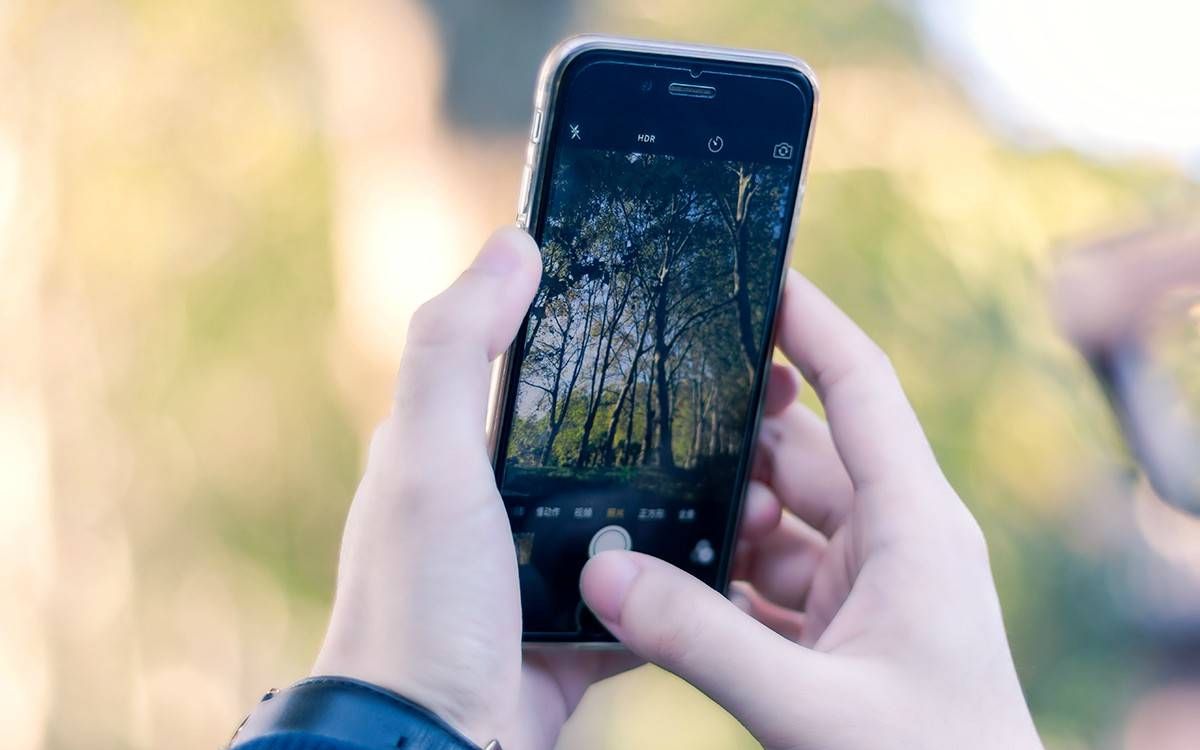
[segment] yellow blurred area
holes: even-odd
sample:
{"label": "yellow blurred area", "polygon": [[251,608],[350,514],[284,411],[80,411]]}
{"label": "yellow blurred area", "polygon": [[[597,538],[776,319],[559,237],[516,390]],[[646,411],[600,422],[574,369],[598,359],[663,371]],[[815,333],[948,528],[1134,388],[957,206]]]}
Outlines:
{"label": "yellow blurred area", "polygon": [[[992,539],[994,560],[1019,664],[1051,748],[1155,746],[1153,720],[1195,698],[1184,687],[1139,703],[1141,669],[1154,660],[1100,572],[1130,543],[1158,550],[1184,576],[1200,580],[1200,529],[1163,519],[1125,497],[1123,454],[1098,390],[1068,347],[1057,339],[1045,302],[1044,276],[1064,240],[1200,206],[1200,191],[1171,166],[1143,161],[1098,163],[1063,150],[1015,147],[985,126],[957,86],[922,54],[912,24],[890,3],[17,0],[0,6],[0,726],[9,749],[218,747],[265,689],[306,675],[325,625],[341,528],[371,427],[386,412],[407,319],[416,306],[447,283],[494,226],[512,221],[526,127],[486,99],[492,88],[524,112],[533,88],[534,60],[557,37],[583,29],[779,49],[810,59],[823,83],[812,172],[794,263],[844,305],[892,355],[955,487],[972,506]],[[567,728],[562,748],[753,748],[753,739],[709,701],[664,673],[646,669],[601,684]],[[478,54],[511,61],[474,81],[483,94],[455,85]]]}

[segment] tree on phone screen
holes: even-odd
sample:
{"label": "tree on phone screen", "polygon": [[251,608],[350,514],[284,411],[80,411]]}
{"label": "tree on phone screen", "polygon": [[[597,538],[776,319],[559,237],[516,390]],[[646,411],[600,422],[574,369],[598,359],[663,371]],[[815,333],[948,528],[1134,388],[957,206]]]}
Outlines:
{"label": "tree on phone screen", "polygon": [[550,492],[559,484],[631,482],[656,494],[684,497],[694,493],[700,476],[705,486],[732,484],[762,358],[767,302],[775,284],[791,173],[786,165],[684,159],[665,155],[579,150],[565,153],[555,167],[543,236],[544,278],[531,311],[510,446],[508,480]]}

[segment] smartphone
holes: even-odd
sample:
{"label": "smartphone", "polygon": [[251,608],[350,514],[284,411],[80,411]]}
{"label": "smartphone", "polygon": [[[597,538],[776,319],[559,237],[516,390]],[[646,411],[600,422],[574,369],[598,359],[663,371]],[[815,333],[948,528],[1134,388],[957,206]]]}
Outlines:
{"label": "smartphone", "polygon": [[723,592],[726,587],[773,345],[773,329],[803,187],[817,101],[817,83],[808,65],[785,55],[603,37],[572,37],[550,51],[539,78],[517,218],[543,251],[543,278],[521,330],[496,370],[489,429],[496,480],[507,508],[518,556],[525,643],[595,645],[614,641],[581,601],[578,576],[589,557],[608,549],[632,549],[662,558]]}

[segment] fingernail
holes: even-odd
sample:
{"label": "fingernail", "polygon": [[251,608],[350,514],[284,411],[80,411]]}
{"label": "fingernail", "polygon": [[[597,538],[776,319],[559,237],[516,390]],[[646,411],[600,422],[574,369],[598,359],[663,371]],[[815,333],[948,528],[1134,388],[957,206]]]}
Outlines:
{"label": "fingernail", "polygon": [[510,229],[504,229],[496,232],[486,241],[472,264],[472,269],[495,275],[506,275],[518,269],[522,263],[522,248],[518,245],[525,239],[514,235],[520,230]]}
{"label": "fingernail", "polygon": [[619,621],[624,602],[634,581],[640,573],[640,569],[627,552],[617,551],[606,551],[597,555],[585,566],[581,582],[581,588],[586,603],[598,618],[607,623],[615,623]]}

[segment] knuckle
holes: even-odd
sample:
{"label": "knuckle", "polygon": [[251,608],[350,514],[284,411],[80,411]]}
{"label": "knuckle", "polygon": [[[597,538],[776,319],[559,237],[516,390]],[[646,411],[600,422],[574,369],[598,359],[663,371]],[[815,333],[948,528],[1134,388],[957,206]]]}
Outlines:
{"label": "knuckle", "polygon": [[911,514],[888,525],[888,532],[882,535],[880,548],[906,551],[904,557],[920,567],[931,567],[950,570],[990,568],[988,542],[982,527],[965,503],[951,490],[933,490],[927,487],[908,489],[909,494],[920,495],[923,499]]}
{"label": "knuckle", "polygon": [[987,563],[990,556],[987,538],[981,526],[975,517],[967,510],[965,506],[961,506],[962,510],[958,515],[957,528],[957,537],[968,555],[973,559]]}
{"label": "knuckle", "polygon": [[454,322],[443,296],[440,295],[423,303],[415,310],[410,319],[408,329],[408,343],[424,346],[436,346],[444,343],[451,339],[454,331]]}
{"label": "knuckle", "polygon": [[437,470],[427,462],[422,462],[423,468],[415,471],[407,459],[414,457],[411,448],[407,447],[394,419],[388,419],[376,427],[368,447],[367,468],[364,477],[365,486],[373,494],[381,496],[390,506],[403,509],[417,507],[444,490],[442,477],[446,474]]}
{"label": "knuckle", "polygon": [[381,460],[370,466],[365,478],[365,486],[372,494],[391,507],[410,506],[420,499],[429,495],[432,490],[428,476],[421,472],[406,471],[394,461]]}
{"label": "knuckle", "polygon": [[877,387],[881,382],[888,380],[898,380],[896,370],[890,357],[874,340],[864,337],[860,344],[843,359],[815,373],[816,381],[815,385],[821,393],[829,393],[836,387],[865,389]]}
{"label": "knuckle", "polygon": [[379,520],[383,528],[402,529],[408,528],[429,531],[455,518],[450,508],[456,504],[444,502],[449,489],[423,472],[396,470],[390,478],[381,484],[376,501],[381,505]]}
{"label": "knuckle", "polygon": [[367,475],[373,476],[377,475],[389,479],[394,476],[395,469],[401,462],[401,458],[405,450],[402,437],[394,419],[388,418],[376,426],[367,447],[366,464]]}
{"label": "knuckle", "polygon": [[942,513],[942,520],[939,526],[941,557],[951,557],[956,565],[966,565],[968,569],[990,568],[988,543],[982,527],[964,503],[953,494],[949,499],[952,504],[946,513]]}
{"label": "knuckle", "polygon": [[864,359],[871,368],[882,375],[889,377],[898,378],[896,369],[893,361],[889,354],[877,343],[872,339],[868,339],[868,343],[864,352]]}
{"label": "knuckle", "polygon": [[987,541],[983,530],[977,519],[944,475],[941,479],[941,489],[938,500],[944,500],[951,511],[946,515],[948,536],[958,544],[961,551],[977,553],[977,556],[987,557]]}
{"label": "knuckle", "polygon": [[393,420],[385,419],[375,427],[369,440],[367,458],[369,464],[375,461],[385,461],[389,458],[388,454],[395,450],[395,430]]}

